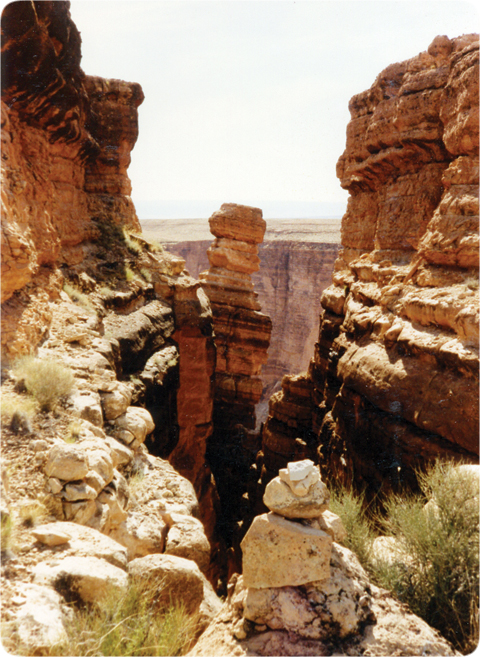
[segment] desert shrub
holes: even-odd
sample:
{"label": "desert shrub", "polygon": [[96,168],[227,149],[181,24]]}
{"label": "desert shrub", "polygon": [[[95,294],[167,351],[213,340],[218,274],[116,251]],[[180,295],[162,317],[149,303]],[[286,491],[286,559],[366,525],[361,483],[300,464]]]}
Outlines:
{"label": "desert shrub", "polygon": [[54,652],[60,655],[106,655],[110,656],[125,655],[133,655],[164,656],[185,654],[192,646],[198,635],[198,617],[188,615],[182,606],[173,604],[167,608],[159,609],[156,604],[156,591],[145,586],[133,585],[122,596],[112,595],[98,607],[86,607],[74,610],[73,617],[67,627],[68,641]]}
{"label": "desert shrub", "polygon": [[4,393],[1,398],[1,417],[2,423],[9,425],[12,430],[17,433],[19,430],[26,431],[30,426],[35,415],[38,410],[38,406],[35,400],[15,393]]}
{"label": "desert shrub", "polygon": [[72,390],[74,383],[74,378],[70,369],[53,360],[42,360],[29,355],[17,360],[13,367],[13,371],[18,381],[22,381],[27,392],[39,403],[41,410],[48,411],[52,410],[61,398],[68,395]]}
{"label": "desert shrub", "polygon": [[384,530],[396,539],[399,557],[390,565],[377,559],[376,572],[381,584],[391,590],[417,614],[442,633],[459,650],[470,652],[478,642],[479,541],[479,512],[478,503],[479,483],[477,474],[449,463],[439,462],[425,472],[417,475],[424,498],[417,496],[406,497],[393,496],[386,501],[387,516],[383,521]]}
{"label": "desert shrub", "polygon": [[330,509],[341,518],[347,532],[347,536],[343,543],[357,555],[362,565],[369,571],[371,571],[371,554],[372,544],[375,537],[375,533],[371,523],[367,516],[364,494],[355,492],[351,489],[338,487],[331,490]]}

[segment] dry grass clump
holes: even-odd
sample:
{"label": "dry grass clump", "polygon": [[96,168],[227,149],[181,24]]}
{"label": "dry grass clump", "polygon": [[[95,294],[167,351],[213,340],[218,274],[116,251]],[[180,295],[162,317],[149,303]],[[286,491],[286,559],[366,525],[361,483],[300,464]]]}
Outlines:
{"label": "dry grass clump", "polygon": [[87,294],[86,294],[73,285],[69,283],[65,282],[63,286],[63,290],[70,298],[73,301],[79,305],[83,308],[91,312],[95,312],[95,308]]}
{"label": "dry grass clump", "polygon": [[68,396],[72,391],[74,383],[74,377],[70,369],[53,360],[43,360],[30,356],[25,356],[16,361],[13,367],[13,371],[18,383],[22,383],[27,392],[37,401],[42,411],[51,411],[62,398]]}
{"label": "dry grass clump", "polygon": [[53,654],[87,656],[85,655],[127,656],[162,656],[183,655],[192,647],[198,635],[199,622],[197,616],[189,616],[182,606],[173,604],[166,608],[159,608],[156,602],[156,589],[149,589],[145,586],[133,585],[122,596],[114,595],[102,603],[101,607],[86,607],[74,610],[72,620],[67,624],[68,641],[56,649]]}
{"label": "dry grass clump", "polygon": [[11,430],[15,433],[23,432],[30,433],[32,420],[38,411],[38,405],[35,400],[18,394],[17,393],[2,393],[0,405],[1,413],[1,418],[2,424],[8,425]]}
{"label": "dry grass clump", "polygon": [[348,491],[337,491],[333,496],[332,510],[341,517],[350,536],[345,542],[357,555],[376,583],[391,591],[415,613],[440,632],[459,650],[465,654],[472,652],[479,642],[478,614],[479,594],[479,483],[477,474],[467,467],[443,462],[438,462],[424,473],[417,473],[422,495],[393,495],[383,501],[387,515],[375,517],[375,523],[394,541],[395,553],[388,556],[374,552],[372,545],[377,532],[362,511],[361,501]]}

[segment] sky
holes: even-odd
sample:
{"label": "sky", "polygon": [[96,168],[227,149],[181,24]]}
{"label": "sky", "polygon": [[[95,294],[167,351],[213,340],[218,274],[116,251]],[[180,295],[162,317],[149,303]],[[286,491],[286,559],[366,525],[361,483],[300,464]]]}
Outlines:
{"label": "sky", "polygon": [[265,218],[342,216],[348,196],[336,177],[336,163],[345,148],[346,127],[349,120],[348,102],[353,95],[369,88],[384,67],[424,52],[438,33],[452,37],[479,31],[479,14],[475,2],[428,0],[353,0],[72,0],[70,12],[82,36],[82,69],[88,74],[140,82],[146,98],[139,110],[139,138],[133,151],[129,173],[133,187],[132,196],[140,219],[208,216],[225,201],[262,207]]}

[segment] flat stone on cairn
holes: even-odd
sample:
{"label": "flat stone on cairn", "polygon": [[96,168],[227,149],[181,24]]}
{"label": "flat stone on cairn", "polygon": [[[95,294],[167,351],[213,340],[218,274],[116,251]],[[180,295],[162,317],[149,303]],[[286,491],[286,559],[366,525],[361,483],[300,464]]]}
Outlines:
{"label": "flat stone on cairn", "polygon": [[333,539],[330,532],[322,531],[327,525],[321,522],[322,513],[328,509],[329,491],[321,480],[319,470],[309,459],[303,461],[290,463],[267,485],[263,501],[271,512],[257,516],[250,527],[241,544],[243,555],[243,579],[246,587],[260,589],[300,585],[316,581],[327,580],[330,576],[330,563]]}
{"label": "flat stone on cairn", "polygon": [[288,463],[287,468],[280,470],[279,477],[274,478],[266,487],[263,501],[270,510],[286,518],[300,518],[305,519],[318,517],[323,511],[327,509],[330,495],[328,489],[321,480],[319,470],[309,458],[299,462]]}

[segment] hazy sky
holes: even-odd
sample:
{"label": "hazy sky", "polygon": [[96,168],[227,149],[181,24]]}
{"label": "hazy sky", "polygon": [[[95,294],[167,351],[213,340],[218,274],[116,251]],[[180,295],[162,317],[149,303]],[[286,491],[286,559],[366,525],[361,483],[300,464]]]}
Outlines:
{"label": "hazy sky", "polygon": [[235,202],[261,206],[266,216],[316,216],[332,213],[342,215],[347,196],[335,175],[336,161],[344,150],[349,98],[371,86],[381,69],[426,50],[436,34],[447,34],[450,38],[480,30],[476,3],[459,1],[419,0],[382,1],[306,0],[71,0],[71,15],[82,35],[82,67],[86,73],[140,82],[146,98],[139,110],[140,135],[133,153],[129,172],[133,186],[133,198],[140,217],[207,216],[223,202]]}

